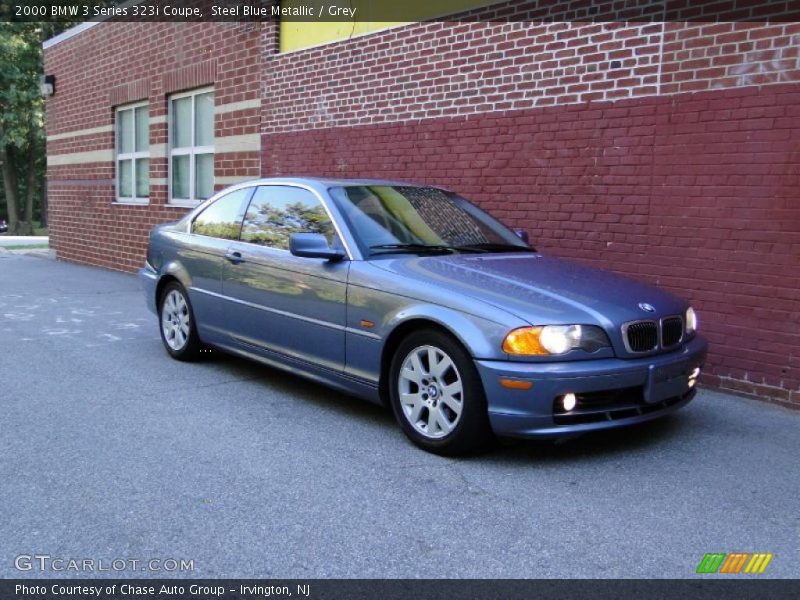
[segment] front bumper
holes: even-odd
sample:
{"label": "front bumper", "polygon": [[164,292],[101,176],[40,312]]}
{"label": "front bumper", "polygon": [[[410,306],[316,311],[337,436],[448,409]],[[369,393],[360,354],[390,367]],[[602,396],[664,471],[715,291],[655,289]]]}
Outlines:
{"label": "front bumper", "polygon": [[[680,349],[669,353],[638,359],[605,359],[551,363],[526,363],[506,361],[475,360],[486,392],[491,426],[498,436],[538,438],[551,438],[628,425],[653,419],[674,411],[688,403],[694,395],[696,389],[689,385],[689,374],[703,366],[707,352],[707,342],[698,335]],[[573,411],[563,411],[556,402],[556,398],[568,393],[576,394],[579,403]],[[534,384],[527,390],[506,388],[500,384],[502,378]]]}

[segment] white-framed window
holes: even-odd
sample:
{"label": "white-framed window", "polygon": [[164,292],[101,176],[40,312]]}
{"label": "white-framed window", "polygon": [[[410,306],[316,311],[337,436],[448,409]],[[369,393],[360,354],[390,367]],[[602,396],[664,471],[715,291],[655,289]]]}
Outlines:
{"label": "white-framed window", "polygon": [[150,161],[149,138],[149,112],[147,102],[118,107],[115,112],[116,159],[115,163],[116,175],[116,197],[118,202],[131,203],[149,203],[150,181],[149,171]]}
{"label": "white-framed window", "polygon": [[173,95],[169,98],[169,139],[170,203],[194,205],[211,196],[214,191],[214,93],[212,88],[205,88]]}

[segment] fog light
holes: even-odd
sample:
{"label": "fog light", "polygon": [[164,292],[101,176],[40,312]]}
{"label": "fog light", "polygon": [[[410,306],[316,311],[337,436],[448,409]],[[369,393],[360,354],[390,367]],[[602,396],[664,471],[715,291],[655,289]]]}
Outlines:
{"label": "fog light", "polygon": [[700,368],[694,368],[690,373],[688,377],[688,384],[691,389],[695,386],[700,373]]}
{"label": "fog light", "polygon": [[576,407],[577,401],[575,394],[569,393],[562,397],[562,404],[564,411],[568,412],[572,410]]}

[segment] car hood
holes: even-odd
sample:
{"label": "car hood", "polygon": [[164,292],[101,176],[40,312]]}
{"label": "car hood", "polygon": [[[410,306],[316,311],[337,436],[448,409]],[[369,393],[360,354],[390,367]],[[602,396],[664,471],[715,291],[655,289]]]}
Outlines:
{"label": "car hood", "polygon": [[[421,284],[438,284],[442,293],[439,303],[446,303],[447,294],[466,295],[504,310],[532,324],[597,324],[608,328],[632,320],[653,318],[684,313],[687,303],[650,284],[641,283],[610,272],[585,266],[569,260],[550,257],[536,253],[501,253],[493,254],[411,257],[407,256],[373,261],[373,265],[403,277],[419,280]],[[649,313],[638,305],[645,303],[656,309]]]}

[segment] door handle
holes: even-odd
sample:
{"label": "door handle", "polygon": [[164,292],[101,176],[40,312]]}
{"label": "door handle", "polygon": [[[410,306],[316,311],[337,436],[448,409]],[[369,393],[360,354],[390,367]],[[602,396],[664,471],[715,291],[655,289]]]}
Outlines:
{"label": "door handle", "polygon": [[241,253],[237,251],[230,250],[226,253],[225,258],[233,264],[238,264],[244,262],[244,260]]}

